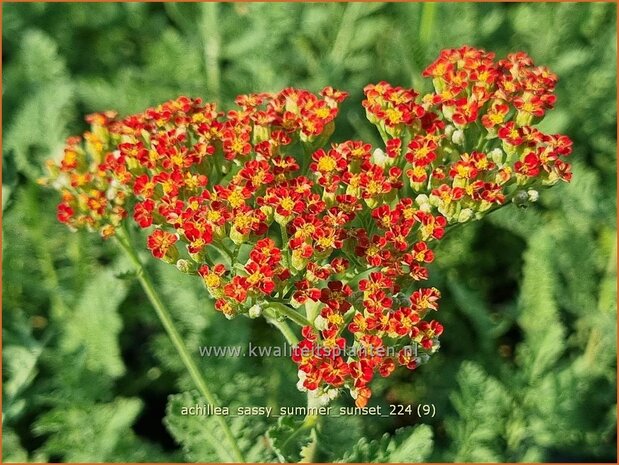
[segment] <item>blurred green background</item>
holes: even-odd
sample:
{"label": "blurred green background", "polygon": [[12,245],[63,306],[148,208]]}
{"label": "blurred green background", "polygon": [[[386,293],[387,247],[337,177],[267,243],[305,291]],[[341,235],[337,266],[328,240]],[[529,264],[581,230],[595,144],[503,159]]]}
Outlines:
{"label": "blurred green background", "polygon": [[[87,4],[3,3],[3,197],[3,461],[220,461],[208,442],[220,434],[209,419],[180,417],[173,406],[192,403],[192,384],[137,283],[117,277],[129,268],[111,242],[104,243],[95,235],[71,233],[55,219],[56,194],[36,185],[44,159],[60,153],[65,136],[84,131],[83,115],[112,108],[124,115],[182,94],[214,101],[229,109],[236,94],[295,86],[316,91],[328,84],[351,93],[341,113],[335,139],[362,138],[378,144],[378,137],[364,117],[360,103],[363,85],[380,80],[428,91],[430,84],[419,75],[442,48],[468,44],[496,52],[499,57],[521,49],[559,74],[558,102],[541,126],[544,130],[566,133],[574,140],[573,182],[542,192],[540,203],[526,210],[505,208],[481,222],[460,228],[441,243],[431,274],[444,295],[438,317],[446,328],[439,354],[415,372],[399,371],[387,380],[377,380],[371,405],[434,403],[435,418],[391,417],[326,418],[320,440],[320,459],[330,461],[616,461],[616,5],[607,3],[507,4],[319,4],[158,4]],[[280,337],[261,321],[241,319],[229,322],[214,311],[199,282],[151,260],[152,270],[190,349],[206,344],[272,343]],[[297,392],[294,364],[286,359],[202,359],[202,367],[224,405],[304,405],[303,395]],[[276,421],[257,417],[232,424],[250,461],[276,461],[263,435]],[[349,396],[342,396],[335,405],[352,405]]]}

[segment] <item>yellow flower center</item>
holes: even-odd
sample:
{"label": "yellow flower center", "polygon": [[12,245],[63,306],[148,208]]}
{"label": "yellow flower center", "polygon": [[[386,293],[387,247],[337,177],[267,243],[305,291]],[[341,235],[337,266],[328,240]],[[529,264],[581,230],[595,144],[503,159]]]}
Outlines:
{"label": "yellow flower center", "polygon": [[333,239],[330,237],[322,237],[317,240],[319,247],[325,248],[332,247],[334,243]]}
{"label": "yellow flower center", "polygon": [[334,170],[335,169],[337,165],[336,161],[333,157],[329,156],[324,156],[319,160],[318,165],[318,170],[324,172],[330,172]]}
{"label": "yellow flower center", "polygon": [[416,154],[418,158],[425,157],[430,151],[430,150],[427,146],[423,146],[417,150]]}
{"label": "yellow flower center", "polygon": [[244,146],[243,142],[239,139],[235,139],[231,147],[231,151],[233,152],[240,153],[243,151]]}
{"label": "yellow flower center", "polygon": [[295,204],[295,202],[289,197],[284,197],[281,202],[281,206],[284,210],[289,211],[291,211],[293,208]]}
{"label": "yellow flower center", "polygon": [[403,116],[402,112],[394,108],[390,108],[386,110],[386,115],[388,120],[396,124],[400,122]]}
{"label": "yellow flower center", "polygon": [[311,236],[314,233],[315,229],[314,225],[310,224],[305,224],[307,225],[304,225],[296,231],[295,235],[296,235],[303,238],[307,238]]}
{"label": "yellow flower center", "polygon": [[172,163],[177,166],[183,166],[184,162],[183,157],[180,153],[176,152],[171,158]]}
{"label": "yellow flower center", "polygon": [[463,177],[467,177],[469,174],[469,168],[465,166],[461,165],[459,167],[458,165],[457,172],[458,176]]}
{"label": "yellow flower center", "polygon": [[368,192],[371,194],[376,194],[382,191],[382,185],[378,182],[374,180],[373,180],[369,182],[368,187]]}
{"label": "yellow flower center", "polygon": [[260,171],[251,177],[251,181],[254,186],[258,186],[262,184],[264,180],[265,176],[265,173],[262,171]]}
{"label": "yellow flower center", "polygon": [[323,107],[316,110],[315,115],[319,117],[321,119],[326,119],[330,114],[330,109],[326,107]]}
{"label": "yellow flower center", "polygon": [[414,166],[412,172],[415,178],[423,177],[426,173],[425,168],[421,166]]}
{"label": "yellow flower center", "polygon": [[233,208],[237,208],[243,205],[244,203],[244,199],[242,195],[237,191],[233,191],[228,198],[229,203],[230,203]]}
{"label": "yellow flower center", "polygon": [[261,279],[262,276],[260,272],[254,272],[254,273],[248,276],[247,279],[248,282],[253,285],[257,284]]}
{"label": "yellow flower center", "polygon": [[494,113],[496,114],[491,114],[489,117],[490,121],[495,124],[499,124],[503,122],[505,116],[499,113]]}
{"label": "yellow flower center", "polygon": [[199,238],[197,239],[191,243],[192,247],[199,248],[204,247],[202,246],[206,245],[204,240],[201,238]]}
{"label": "yellow flower center", "polygon": [[234,223],[238,230],[239,229],[243,229],[247,228],[251,226],[253,222],[252,218],[248,215],[240,215],[235,218]]}
{"label": "yellow flower center", "polygon": [[173,180],[168,180],[163,183],[163,187],[164,193],[168,194],[169,193],[173,191],[175,183]]}
{"label": "yellow flower center", "polygon": [[213,210],[209,210],[207,214],[207,219],[212,222],[216,222],[221,218],[221,214],[219,211]]}

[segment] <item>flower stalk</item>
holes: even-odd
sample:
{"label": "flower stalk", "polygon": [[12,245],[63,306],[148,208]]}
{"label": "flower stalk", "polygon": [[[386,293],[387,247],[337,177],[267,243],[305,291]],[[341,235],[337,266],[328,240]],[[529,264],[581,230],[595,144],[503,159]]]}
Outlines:
{"label": "flower stalk", "polygon": [[280,302],[269,302],[269,306],[274,310],[292,321],[296,324],[300,326],[311,326],[310,321],[290,307]]}
{"label": "flower stalk", "polygon": [[297,336],[291,329],[286,322],[281,320],[277,314],[277,310],[274,310],[274,308],[279,308],[271,304],[271,306],[263,311],[263,314],[266,320],[280,331],[285,338],[288,343],[292,346],[296,346],[299,342]]}
{"label": "flower stalk", "polygon": [[[303,424],[307,428],[311,428],[309,444],[303,449],[301,463],[313,463],[316,461],[318,453],[319,439],[318,435],[321,425],[321,417],[318,415],[312,415],[308,414]],[[317,396],[312,392],[308,390],[307,397],[307,403],[308,411],[312,411],[312,409],[320,407],[321,405]]]}
{"label": "flower stalk", "polygon": [[[152,281],[131,243],[129,236],[125,228],[118,228],[116,236],[117,242],[135,267],[138,280],[161,322],[197,389],[210,405],[217,406],[217,402],[206,381],[184,343],[180,334],[175,325],[171,315],[163,302]],[[217,451],[222,455],[222,459],[229,455],[234,461],[241,462],[245,461],[244,457],[230,428],[225,419],[217,414],[215,418],[227,439],[231,450]]]}

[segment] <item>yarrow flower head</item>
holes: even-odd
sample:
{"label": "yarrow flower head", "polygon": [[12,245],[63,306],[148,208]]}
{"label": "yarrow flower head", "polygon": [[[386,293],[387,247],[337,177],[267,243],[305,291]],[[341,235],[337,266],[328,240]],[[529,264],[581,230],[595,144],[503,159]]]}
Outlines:
{"label": "yarrow flower head", "polygon": [[363,107],[385,142],[378,148],[358,139],[329,143],[340,105],[348,94],[326,86],[318,95],[302,89],[238,96],[236,109],[223,113],[213,104],[183,96],[124,119],[109,111],[87,117],[92,128],[81,137],[69,138],[60,160],[48,162],[49,175],[45,182],[60,191],[57,219],[72,228],[97,231],[107,239],[130,218],[147,236],[144,244],[153,256],[200,278],[218,310],[230,319],[242,314],[255,319],[269,309],[302,325],[300,342],[295,346],[292,359],[298,365],[299,387],[330,399],[342,388],[348,389],[360,407],[371,399],[371,382],[376,376],[387,377],[399,366],[413,371],[437,352],[443,327],[433,316],[438,309],[440,290],[425,284],[435,255],[433,247],[453,224],[476,220],[512,201],[537,200],[537,189],[571,179],[570,165],[565,161],[573,149],[568,136],[544,133],[534,127],[555,104],[556,76],[520,51],[496,62],[492,53],[469,47],[444,51],[422,74],[433,81],[435,91],[427,95],[383,82],[366,86]]}

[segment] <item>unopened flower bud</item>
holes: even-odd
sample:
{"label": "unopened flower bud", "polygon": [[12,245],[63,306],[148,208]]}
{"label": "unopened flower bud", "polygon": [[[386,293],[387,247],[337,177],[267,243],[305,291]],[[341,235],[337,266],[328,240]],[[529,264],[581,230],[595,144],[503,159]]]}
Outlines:
{"label": "unopened flower bud", "polygon": [[298,251],[293,251],[291,261],[291,265],[294,269],[299,271],[304,269],[309,261],[309,259],[304,257],[299,253],[296,252]]}
{"label": "unopened flower bud", "polygon": [[416,357],[415,360],[417,363],[417,365],[422,365],[428,362],[431,356],[425,353],[423,353]]}
{"label": "unopened flower bud", "polygon": [[227,309],[223,311],[223,313],[226,319],[231,320],[235,318],[236,316],[236,312],[232,310],[228,311]]}
{"label": "unopened flower bud", "polygon": [[454,131],[454,132],[451,138],[452,142],[457,145],[464,145],[465,141],[465,136],[463,131],[458,129],[459,130]]}
{"label": "unopened flower bud", "polygon": [[491,159],[495,164],[500,165],[504,163],[504,160],[505,154],[500,148],[496,148],[489,152],[489,156]]}
{"label": "unopened flower bud", "polygon": [[457,220],[459,223],[463,223],[468,221],[472,219],[474,215],[474,214],[473,210],[469,208],[465,208],[460,211],[458,215]]}
{"label": "unopened flower bud", "polygon": [[184,273],[191,273],[194,271],[194,267],[192,265],[188,260],[184,259],[178,259],[176,263],[176,268],[180,271]]}
{"label": "unopened flower bud", "polygon": [[298,370],[298,374],[299,380],[297,383],[297,389],[302,392],[306,392],[307,388],[304,386],[304,382],[307,376],[307,375],[304,371],[300,370]]}
{"label": "unopened flower bud", "polygon": [[314,397],[311,401],[312,405],[324,406],[328,405],[331,401],[337,397],[339,393],[339,389],[322,389],[311,392],[308,397]]}
{"label": "unopened flower bud", "polygon": [[419,194],[415,199],[415,201],[419,207],[420,210],[426,212],[430,212],[432,207],[429,200],[428,196],[424,194]]}
{"label": "unopened flower bud", "polygon": [[268,126],[254,125],[254,128],[252,141],[254,145],[269,139],[270,133]]}
{"label": "unopened flower bud", "polygon": [[530,126],[532,122],[534,116],[530,113],[521,111],[518,111],[516,118],[516,124],[521,127],[524,126]]}
{"label": "unopened flower bud", "polygon": [[384,151],[379,148],[376,148],[373,153],[372,156],[372,162],[379,166],[383,168],[387,165],[390,159],[389,158],[385,153]]}
{"label": "unopened flower bud", "polygon": [[318,315],[314,321],[314,327],[319,330],[321,331],[325,329],[327,325],[328,321],[320,315]]}
{"label": "unopened flower bud", "polygon": [[521,190],[516,193],[512,199],[512,202],[521,208],[526,208],[528,205],[529,200],[529,196],[527,192],[523,190]]}
{"label": "unopened flower bud", "polygon": [[539,193],[537,190],[531,189],[527,191],[528,197],[528,201],[533,203],[538,201],[539,199]]}
{"label": "unopened flower bud", "polygon": [[248,314],[249,318],[250,318],[254,319],[259,317],[262,313],[262,308],[260,305],[256,304],[249,309]]}
{"label": "unopened flower bud", "polygon": [[402,293],[399,293],[392,296],[393,301],[395,306],[398,307],[403,307],[407,305],[407,303],[410,304],[410,300],[409,299],[406,295]]}

